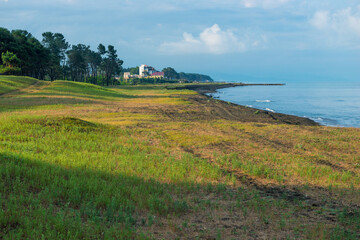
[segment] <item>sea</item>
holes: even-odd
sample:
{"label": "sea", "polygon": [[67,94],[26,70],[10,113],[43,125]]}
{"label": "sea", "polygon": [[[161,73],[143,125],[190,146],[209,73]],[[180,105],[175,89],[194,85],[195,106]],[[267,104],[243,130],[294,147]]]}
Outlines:
{"label": "sea", "polygon": [[309,118],[324,126],[351,127],[360,128],[360,82],[348,81],[333,81],[329,82],[323,81],[318,82],[314,81],[293,81],[286,82],[284,86],[249,86],[219,89],[216,93],[210,94],[215,98],[246,106],[273,112],[294,115]]}

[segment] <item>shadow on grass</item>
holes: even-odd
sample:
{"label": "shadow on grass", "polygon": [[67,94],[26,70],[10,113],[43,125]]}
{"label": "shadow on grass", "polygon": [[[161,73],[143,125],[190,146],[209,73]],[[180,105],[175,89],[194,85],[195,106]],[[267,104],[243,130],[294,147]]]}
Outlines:
{"label": "shadow on grass", "polygon": [[[170,184],[160,183],[154,180],[147,180],[137,177],[120,174],[111,174],[85,168],[68,168],[46,163],[17,154],[3,151],[0,155],[0,238],[15,239],[37,239],[41,238],[50,239],[92,239],[96,238],[137,239],[147,239],[136,229],[140,227],[151,227],[155,222],[156,216],[180,216],[193,211],[187,202],[181,199],[187,194],[193,195],[202,191],[206,191],[219,197],[235,194],[234,199],[243,201],[242,206],[246,206],[253,211],[263,211],[277,203],[267,199],[272,195],[261,197],[262,193],[255,190],[251,192],[242,190],[228,190],[222,185],[217,186],[188,184],[184,183],[176,184]],[[333,230],[333,239],[357,239],[360,225],[358,221],[360,217],[360,212],[350,212],[345,209],[338,212],[334,221],[340,223]],[[288,199],[283,198],[283,202],[294,203]],[[80,122],[87,126],[89,122]],[[349,227],[355,231],[345,230]],[[263,189],[265,194],[269,190]]]}
{"label": "shadow on grass", "polygon": [[43,106],[66,105],[87,104],[91,104],[98,103],[98,102],[90,100],[86,100],[74,98],[58,98],[54,97],[50,98],[44,97],[16,97],[14,98],[0,98],[0,112],[7,112],[19,110],[24,110]]}
{"label": "shadow on grass", "polygon": [[110,89],[95,85],[86,83],[73,82],[69,81],[55,81],[54,83],[47,87],[43,89],[44,92],[35,93],[36,95],[40,94],[47,95],[61,95],[66,96],[83,97],[97,99],[105,99],[103,100],[114,98],[135,98],[135,96],[123,94],[114,91]]}
{"label": "shadow on grass", "polygon": [[33,78],[27,77],[12,76],[8,76],[2,75],[4,76],[0,76],[0,96],[4,94],[5,94],[17,91],[22,88],[25,88],[34,84],[37,83],[38,80],[37,80]]}
{"label": "shadow on grass", "polygon": [[0,238],[5,237],[21,239],[30,237],[34,239],[43,237],[47,239],[56,238],[99,238],[116,236],[118,238],[142,238],[135,230],[135,226],[153,224],[153,215],[181,214],[188,210],[188,204],[184,201],[175,200],[172,196],[173,192],[179,190],[180,186],[159,183],[152,180],[144,180],[140,178],[118,174],[114,175],[82,168],[73,168],[69,169],[26,158],[18,154],[3,152],[0,156],[0,207]]}
{"label": "shadow on grass", "polygon": [[72,97],[85,98],[101,100],[114,100],[124,98],[122,99],[137,98],[137,96],[128,95],[124,94],[117,93],[111,92],[113,93],[104,93],[100,94],[96,93],[92,94],[88,93],[89,94],[83,94],[74,92],[66,91],[59,91],[55,92],[45,92],[33,93],[30,95],[35,96],[63,96]]}

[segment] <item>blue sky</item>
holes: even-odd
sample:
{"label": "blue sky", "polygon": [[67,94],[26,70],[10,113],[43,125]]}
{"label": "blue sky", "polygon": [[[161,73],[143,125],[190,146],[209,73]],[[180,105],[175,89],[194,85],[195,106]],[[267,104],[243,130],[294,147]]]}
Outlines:
{"label": "blue sky", "polygon": [[25,29],[41,40],[41,33],[47,31],[63,33],[71,44],[83,43],[91,46],[95,49],[99,43],[115,45],[119,55],[125,62],[125,66],[135,66],[143,63],[151,65],[158,69],[172,65],[177,71],[206,73],[218,80],[238,80],[246,82],[260,81],[321,80],[347,80],[358,81],[360,74],[360,1],[356,0],[224,0],[154,0],[150,1],[142,0],[101,1],[87,0],[0,0],[0,26],[10,29]]}

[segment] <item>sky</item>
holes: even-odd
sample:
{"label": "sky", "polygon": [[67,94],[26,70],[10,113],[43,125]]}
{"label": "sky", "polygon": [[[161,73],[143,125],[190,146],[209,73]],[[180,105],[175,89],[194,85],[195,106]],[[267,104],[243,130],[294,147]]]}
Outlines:
{"label": "sky", "polygon": [[264,82],[311,81],[319,80],[328,81],[360,81],[360,0],[354,0],[180,0],[121,0],[117,1],[103,0],[99,1],[91,0],[0,0],[0,26],[10,30],[17,29],[27,30],[41,41],[41,34],[46,31],[62,33],[70,44],[84,43],[95,49],[99,43],[114,45],[120,58],[124,60],[124,67],[130,67],[142,64],[148,64],[159,70],[170,65],[178,71],[208,74],[216,80],[252,82],[260,81]]}

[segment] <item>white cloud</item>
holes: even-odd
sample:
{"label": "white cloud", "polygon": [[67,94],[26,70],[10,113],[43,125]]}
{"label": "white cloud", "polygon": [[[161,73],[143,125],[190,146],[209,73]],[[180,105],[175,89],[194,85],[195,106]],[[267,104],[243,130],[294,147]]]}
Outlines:
{"label": "white cloud", "polygon": [[213,26],[205,29],[200,33],[198,37],[195,37],[191,34],[187,33],[183,33],[183,40],[176,42],[166,42],[160,45],[160,51],[166,53],[199,53],[222,54],[234,52],[243,52],[247,50],[246,46],[244,42],[239,40],[237,36],[230,30],[223,31],[216,23]]}
{"label": "white cloud", "polygon": [[311,24],[315,27],[319,29],[325,28],[328,25],[329,21],[329,17],[330,13],[327,11],[319,11],[317,12],[316,12],[312,19],[310,21]]}
{"label": "white cloud", "polygon": [[289,2],[291,0],[242,0],[241,4],[247,8],[251,8],[260,7],[269,9],[270,8],[276,8],[281,6]]}
{"label": "white cloud", "polygon": [[332,44],[341,45],[353,45],[360,46],[360,9],[359,7],[356,9],[348,8],[340,10],[334,12],[324,11],[320,11],[316,12],[309,22],[315,28],[316,28],[321,35],[326,37],[328,41]]}

